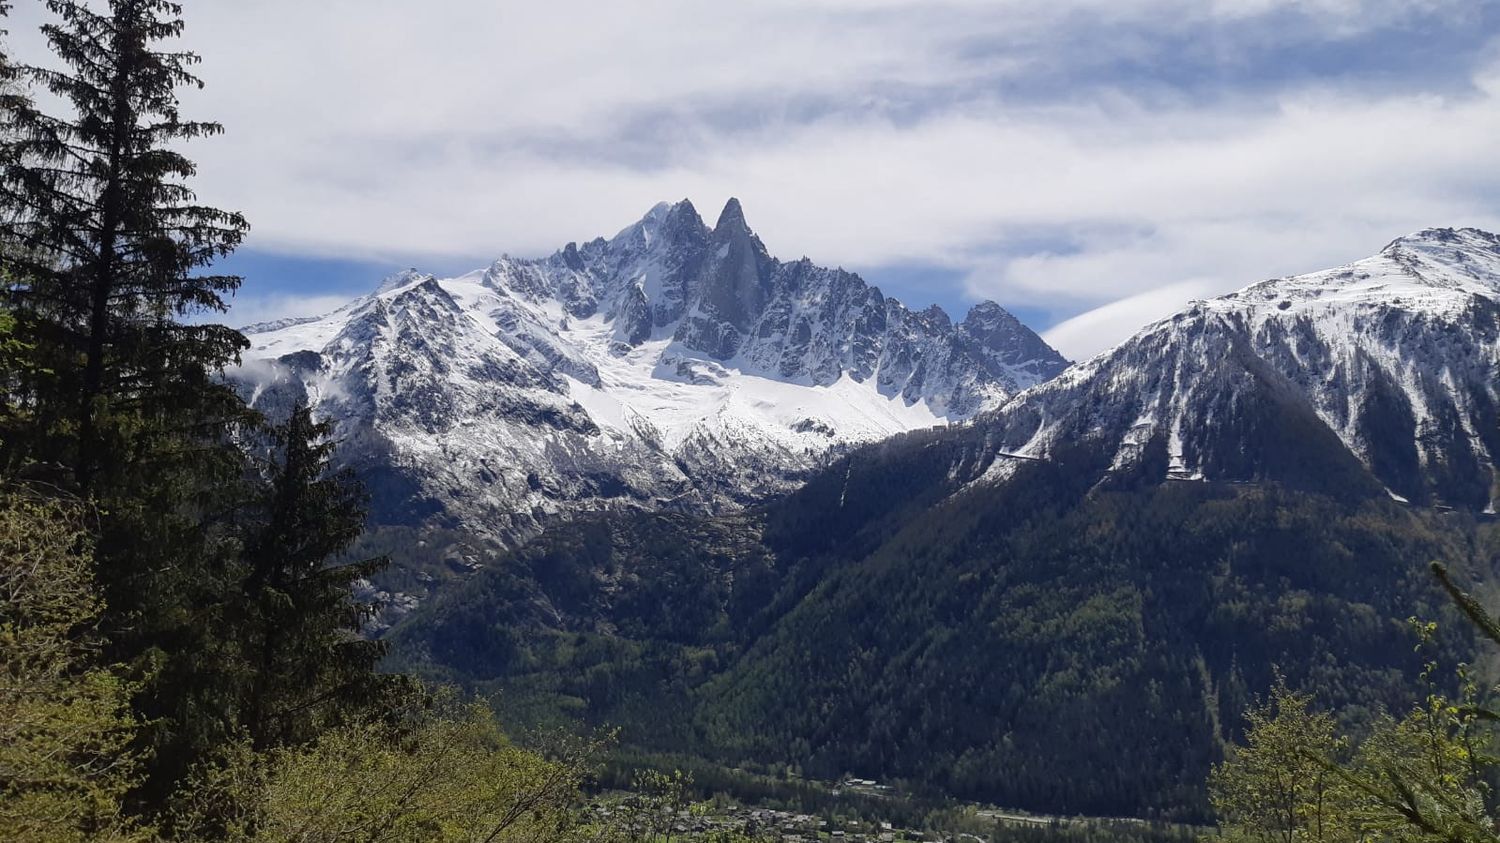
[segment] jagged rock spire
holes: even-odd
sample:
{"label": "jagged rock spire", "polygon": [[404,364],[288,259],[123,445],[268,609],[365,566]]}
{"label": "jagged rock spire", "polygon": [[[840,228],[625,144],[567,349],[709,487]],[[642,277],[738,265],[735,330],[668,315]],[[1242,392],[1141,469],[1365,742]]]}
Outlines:
{"label": "jagged rock spire", "polygon": [[727,202],[722,211],[714,228],[716,233],[730,231],[749,234],[750,230],[746,221],[741,203],[737,198],[731,197]]}

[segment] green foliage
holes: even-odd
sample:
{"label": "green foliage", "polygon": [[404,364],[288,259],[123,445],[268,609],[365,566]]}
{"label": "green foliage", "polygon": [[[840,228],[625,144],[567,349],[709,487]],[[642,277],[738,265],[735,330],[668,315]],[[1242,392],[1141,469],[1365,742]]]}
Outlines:
{"label": "green foliage", "polygon": [[150,787],[159,795],[198,756],[234,732],[233,696],[225,686],[235,663],[234,647],[222,633],[227,597],[235,588],[236,538],[221,516],[240,500],[244,458],[231,440],[250,419],[242,403],[217,376],[245,344],[242,336],[224,326],[180,320],[182,316],[219,310],[239,279],[197,272],[238,245],[246,229],[243,218],[199,204],[188,184],[195,166],[177,150],[182,141],[217,132],[216,125],[183,121],[177,109],[176,89],[198,83],[189,72],[197,57],[159,49],[182,31],[178,5],[160,0],[115,0],[105,5],[49,0],[55,21],[42,29],[61,67],[16,67],[16,79],[49,93],[56,112],[40,109],[24,89],[6,92],[0,123],[0,263],[5,305],[26,348],[14,351],[24,364],[5,366],[7,407],[0,471],[76,494],[98,511],[95,548],[106,608],[102,620],[110,658],[129,664],[144,682],[135,703],[148,731]]}
{"label": "green foliage", "polygon": [[1279,680],[1270,698],[1247,713],[1246,745],[1231,749],[1225,762],[1215,767],[1209,785],[1215,809],[1223,824],[1240,836],[1264,843],[1325,843],[1353,839],[1341,818],[1348,813],[1351,795],[1345,782],[1331,767],[1345,751],[1347,743],[1337,736],[1337,723],[1330,714],[1311,710],[1311,697],[1292,691]]}
{"label": "green foliage", "polygon": [[306,407],[299,406],[285,424],[271,431],[272,459],[244,556],[243,616],[236,619],[231,632],[244,650],[249,675],[243,720],[256,748],[306,742],[327,728],[388,704],[397,678],[378,675],[375,668],[385,649],[380,643],[360,637],[360,627],[373,615],[373,607],[354,602],[351,585],[385,567],[383,558],[341,563],[334,561],[361,535],[365,516],[363,495],[350,473],[332,470],[328,423],[315,423]]}
{"label": "green foliage", "polygon": [[[1458,694],[1450,698],[1434,680],[1438,662],[1427,662],[1420,674],[1430,693],[1400,717],[1382,715],[1357,743],[1336,735],[1331,715],[1310,711],[1307,697],[1279,687],[1272,704],[1252,711],[1245,746],[1234,750],[1209,780],[1223,828],[1228,836],[1291,843],[1297,840],[1386,840],[1428,843],[1492,843],[1499,837],[1494,787],[1500,768],[1493,746],[1500,716],[1483,705],[1478,683],[1468,665],[1457,666]],[[1443,584],[1471,622],[1488,637],[1497,627],[1477,601],[1454,585],[1441,566],[1435,566]],[[1430,641],[1438,626],[1430,622],[1418,625],[1424,642]]]}
{"label": "green foliage", "polygon": [[204,769],[183,791],[177,823],[186,829],[210,829],[214,839],[268,841],[357,841],[368,842],[567,840],[578,828],[575,800],[599,746],[576,742],[551,760],[512,745],[500,731],[487,703],[458,704],[449,697],[434,709],[414,711],[395,721],[369,721],[328,730],[312,744],[257,753],[244,746],[223,764]]}
{"label": "green foliage", "polygon": [[682,516],[656,514],[579,521],[480,571],[420,613],[422,620],[393,632],[394,667],[422,671],[435,680],[464,679],[505,695],[508,716],[520,725],[550,727],[581,717],[591,725],[629,724],[637,741],[647,729],[658,750],[671,745],[672,732],[692,717],[687,707],[689,690],[718,672],[759,605],[774,593],[774,561],[756,542],[757,526],[749,519],[733,518],[706,523]]}
{"label": "green foliage", "polygon": [[[240,279],[210,269],[241,242],[248,227],[240,215],[201,205],[189,185],[195,170],[180,144],[221,130],[179,115],[177,90],[195,85],[196,55],[161,48],[182,34],[181,5],[167,0],[47,1],[55,21],[43,28],[57,67],[15,66],[0,55],[0,474],[9,487],[47,491],[0,499],[0,825],[11,840],[85,840],[144,838],[146,817],[176,840],[563,840],[593,746],[568,745],[546,758],[510,745],[485,706],[421,705],[411,682],[376,673],[383,646],[360,635],[372,609],[353,599],[351,585],[381,569],[384,560],[349,561],[349,551],[362,535],[365,498],[348,473],[331,470],[329,430],[299,407],[283,425],[269,428],[219,377],[246,344],[239,332],[189,316],[221,311]],[[36,87],[47,93],[48,112],[30,96]]]}
{"label": "green foliage", "polygon": [[7,840],[47,842],[145,839],[147,835],[122,814],[122,799],[138,778],[141,759],[129,749],[137,725],[127,706],[131,689],[118,672],[102,664],[92,626],[101,611],[81,508],[24,495],[12,490],[0,497],[0,823]]}
{"label": "green foliage", "polygon": [[5,295],[51,374],[33,384],[41,428],[33,432],[31,457],[65,466],[79,487],[106,492],[125,482],[138,466],[143,428],[202,434],[194,425],[234,408],[233,394],[211,374],[236,358],[245,338],[222,325],[181,323],[174,317],[224,309],[223,297],[238,287],[239,278],[194,273],[237,247],[248,226],[240,216],[200,205],[187,183],[196,167],[175,148],[181,141],[218,133],[217,124],[183,121],[177,109],[176,88],[200,83],[189,71],[197,56],[155,49],[182,32],[179,5],[161,0],[113,0],[103,12],[86,3],[48,0],[58,20],[42,29],[65,68],[18,67],[19,78],[49,92],[69,107],[59,115],[43,112],[26,96],[8,97],[0,129],[7,142],[0,169],[0,242],[5,243]]}
{"label": "green foliage", "polygon": [[638,771],[632,782],[632,797],[621,806],[626,809],[616,817],[629,840],[663,841],[669,843],[680,813],[688,807],[692,777],[674,769],[671,773],[650,769]]}
{"label": "green foliage", "polygon": [[[219,375],[246,344],[239,332],[187,316],[221,311],[240,279],[212,273],[211,264],[238,246],[248,227],[240,216],[200,204],[189,185],[195,165],[180,152],[182,142],[220,132],[217,124],[187,121],[178,113],[177,90],[199,84],[190,71],[198,57],[161,47],[182,34],[181,6],[166,0],[112,0],[103,4],[48,0],[55,20],[42,31],[60,63],[54,68],[0,64],[0,395],[0,475],[85,501],[96,517],[89,525],[103,600],[98,631],[109,660],[127,665],[138,728],[132,739],[145,778],[129,797],[133,811],[153,813],[187,771],[248,735],[257,748],[301,742],[388,701],[383,695],[402,683],[376,675],[380,646],[357,635],[369,611],[350,596],[350,583],[380,567],[379,561],[337,564],[363,527],[363,497],[347,475],[329,471],[327,431],[300,409],[282,428],[267,430]],[[262,466],[243,447],[265,435],[271,440]],[[30,89],[44,89],[55,112],[39,108]]]}
{"label": "green foliage", "polygon": [[[791,766],[808,777],[832,781],[848,773],[969,799],[1050,812],[1203,820],[1211,809],[1202,783],[1226,742],[1236,737],[1250,696],[1273,686],[1272,664],[1328,704],[1352,704],[1349,720],[1369,720],[1380,707],[1405,708],[1416,699],[1408,677],[1420,668],[1404,618],[1439,611],[1446,602],[1411,558],[1478,558],[1473,532],[1377,499],[1355,504],[1323,495],[1266,485],[1152,484],[1089,489],[1067,467],[1028,466],[1017,482],[960,493],[938,507],[904,507],[931,479],[920,438],[915,457],[898,448],[867,464],[831,472],[755,519],[613,518],[569,526],[473,576],[464,586],[422,607],[392,636],[400,665],[503,692],[513,717],[619,724],[626,745],[647,751],[702,755],[727,765],[769,770]],[[1437,644],[1450,652],[1466,642],[1463,630],[1450,626]],[[841,498],[858,516],[836,510]]]}
{"label": "green foliage", "polygon": [[1200,781],[1239,721],[1220,701],[1270,684],[1267,666],[1278,663],[1331,698],[1403,701],[1399,670],[1410,665],[1402,621],[1424,594],[1420,574],[1406,563],[1411,545],[1430,552],[1443,545],[1402,514],[1377,504],[1353,515],[1336,501],[1272,488],[1238,490],[1175,485],[1138,492],[1099,492],[1054,510],[1047,501],[1048,478],[973,493],[916,520],[863,559],[827,564],[820,583],[724,673],[698,692],[698,726],[731,760],[783,758],[824,779],[849,771],[871,777],[913,780],[963,797],[1056,812],[1112,815],[1160,812],[1188,820],[1204,816]]}

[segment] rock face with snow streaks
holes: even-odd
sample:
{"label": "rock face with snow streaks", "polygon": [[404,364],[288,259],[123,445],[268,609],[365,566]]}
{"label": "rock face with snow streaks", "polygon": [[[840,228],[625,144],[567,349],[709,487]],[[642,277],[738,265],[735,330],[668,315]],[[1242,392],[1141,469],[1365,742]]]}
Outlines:
{"label": "rock face with snow streaks", "polygon": [[711,229],[688,201],[661,205],[612,238],[571,245],[542,260],[503,258],[483,270],[447,280],[409,271],[387,278],[375,291],[322,318],[284,320],[245,329],[253,346],[235,377],[258,406],[273,410],[302,399],[336,421],[342,459],[362,471],[374,494],[376,523],[457,527],[506,545],[529,536],[553,516],[577,509],[628,507],[720,511],[786,488],[849,445],[909,430],[967,419],[1062,371],[1068,362],[1009,314],[992,303],[980,304],[957,326],[938,308],[915,312],[848,272],[773,258],[748,225],[738,201],[731,200]]}
{"label": "rock face with snow streaks", "polygon": [[[996,450],[1043,457],[1065,444],[1089,443],[1117,473],[1155,464],[1172,479],[1251,480],[1274,476],[1310,482],[1352,460],[1362,464],[1394,497],[1479,511],[1493,508],[1494,467],[1500,455],[1500,418],[1496,408],[1500,361],[1500,237],[1476,229],[1431,229],[1394,241],[1377,255],[1337,269],[1258,283],[1235,293],[1199,303],[1147,328],[1121,345],[1014,399],[986,420]],[[1006,463],[999,462],[991,474],[1006,474]]]}

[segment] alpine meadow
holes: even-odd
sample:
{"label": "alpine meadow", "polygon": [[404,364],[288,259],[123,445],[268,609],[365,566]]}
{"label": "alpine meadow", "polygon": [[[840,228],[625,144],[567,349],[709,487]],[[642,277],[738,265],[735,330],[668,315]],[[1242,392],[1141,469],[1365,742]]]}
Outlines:
{"label": "alpine meadow", "polygon": [[247,843],[925,841],[971,843],[1500,843],[1500,234],[1500,1],[1295,0],[751,0],[742,4],[339,0],[0,0],[0,839],[25,843]]}

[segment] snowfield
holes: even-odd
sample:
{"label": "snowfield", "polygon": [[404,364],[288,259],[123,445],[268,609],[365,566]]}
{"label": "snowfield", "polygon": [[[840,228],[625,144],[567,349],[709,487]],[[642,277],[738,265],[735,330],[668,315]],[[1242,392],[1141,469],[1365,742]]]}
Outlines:
{"label": "snowfield", "polygon": [[343,459],[364,473],[375,494],[377,521],[394,524],[450,523],[506,544],[525,538],[559,512],[626,506],[715,511],[736,507],[786,488],[845,448],[895,434],[968,419],[1061,372],[1068,362],[992,302],[979,305],[957,326],[938,307],[915,312],[849,273],[771,258],[732,199],[714,228],[707,227],[689,203],[662,204],[613,238],[570,245],[544,260],[500,259],[487,268],[446,280],[408,270],[386,279],[372,292],[321,318],[288,320],[245,328],[252,345],[235,377],[256,405],[273,412],[301,399],[337,423]]}

